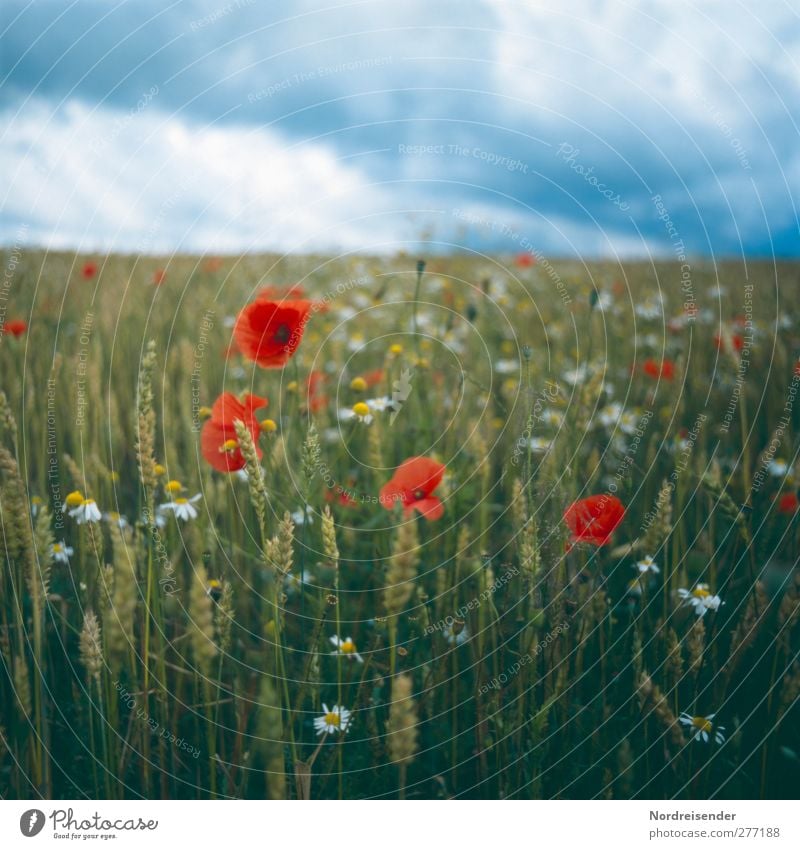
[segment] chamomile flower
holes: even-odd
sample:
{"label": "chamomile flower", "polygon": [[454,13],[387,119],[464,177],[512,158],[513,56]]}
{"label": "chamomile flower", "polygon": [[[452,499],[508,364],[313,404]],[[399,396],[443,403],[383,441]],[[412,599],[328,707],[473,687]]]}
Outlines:
{"label": "chamomile flower", "polygon": [[363,657],[358,653],[357,648],[351,637],[347,637],[343,640],[338,635],[330,637],[330,641],[335,648],[331,654],[336,655],[340,655],[348,657],[360,663],[364,662]]}
{"label": "chamomile flower", "polygon": [[33,496],[30,501],[31,514],[33,518],[36,518],[42,506],[43,502],[40,496]]}
{"label": "chamomile flower", "polygon": [[304,585],[311,585],[315,583],[315,577],[308,569],[304,569],[300,575],[293,572],[286,575],[284,583],[286,594],[293,595],[300,591]]}
{"label": "chamomile flower", "polygon": [[708,743],[713,739],[717,744],[722,744],[725,739],[724,735],[725,727],[713,724],[713,720],[716,714],[713,713],[707,716],[692,716],[685,712],[680,714],[679,720],[683,725],[692,729],[691,733],[693,738],[698,741]]}
{"label": "chamomile flower", "polygon": [[641,574],[659,574],[660,570],[658,566],[650,555],[648,555],[634,565]]}
{"label": "chamomile flower", "polygon": [[351,716],[351,712],[342,706],[334,705],[331,710],[324,702],[322,705],[323,714],[314,719],[314,726],[318,736],[337,732],[341,734],[347,733],[349,726]]}
{"label": "chamomile flower", "polygon": [[130,525],[126,517],[115,511],[103,513],[103,520],[107,522],[117,524],[121,530],[125,530]]}
{"label": "chamomile flower", "polygon": [[69,494],[66,499],[62,509],[67,510],[70,517],[75,519],[78,524],[82,524],[99,522],[102,517],[94,499],[86,499],[78,490]]}
{"label": "chamomile flower", "polygon": [[630,411],[624,411],[620,417],[619,424],[620,430],[627,435],[633,435],[639,425],[640,414]]}
{"label": "chamomile flower", "polygon": [[54,561],[60,563],[69,565],[69,558],[74,554],[74,549],[68,545],[63,541],[53,543],[50,548],[50,553]]}
{"label": "chamomile flower", "polygon": [[618,402],[614,402],[607,405],[599,412],[597,418],[598,422],[604,427],[611,427],[616,425],[620,420],[624,412],[622,404]]}
{"label": "chamomile flower", "polygon": [[291,518],[295,525],[299,526],[304,524],[313,525],[314,521],[314,511],[311,505],[306,505],[305,510],[303,508],[299,508],[295,511],[291,513]]}
{"label": "chamomile flower", "polygon": [[467,625],[461,620],[457,620],[448,625],[442,630],[442,634],[448,643],[453,646],[457,646],[461,645],[469,639],[469,630]]}
{"label": "chamomile flower", "polygon": [[549,408],[542,411],[541,420],[545,424],[558,427],[563,423],[564,416],[562,412]]}
{"label": "chamomile flower", "polygon": [[788,464],[784,460],[775,458],[771,460],[768,465],[767,468],[770,474],[775,477],[785,477],[789,469]]}
{"label": "chamomile flower", "polygon": [[531,451],[535,453],[545,453],[552,447],[553,441],[539,436],[533,437],[528,441],[528,445]]}
{"label": "chamomile flower", "polygon": [[520,365],[518,361],[514,359],[498,359],[494,364],[494,369],[497,374],[511,374],[519,371]]}
{"label": "chamomile flower", "polygon": [[376,397],[378,398],[367,399],[366,404],[371,412],[384,412],[388,409],[392,409],[392,399],[387,396]]}
{"label": "chamomile flower", "polygon": [[583,364],[575,369],[565,371],[562,375],[562,378],[568,383],[573,386],[583,383],[586,379],[588,375],[588,368]]}
{"label": "chamomile flower", "polygon": [[158,510],[163,513],[172,511],[177,518],[185,522],[197,518],[198,512],[194,506],[203,496],[198,493],[190,499],[183,497],[176,498],[169,502],[159,505]]}
{"label": "chamomile flower", "polygon": [[339,421],[350,421],[355,420],[368,425],[373,421],[373,417],[370,412],[370,408],[366,402],[358,402],[351,408],[344,408],[339,411]]}
{"label": "chamomile flower", "polygon": [[683,588],[678,589],[678,594],[685,604],[692,607],[698,617],[704,616],[709,610],[716,611],[723,603],[718,595],[712,595],[707,584],[698,584],[690,590]]}

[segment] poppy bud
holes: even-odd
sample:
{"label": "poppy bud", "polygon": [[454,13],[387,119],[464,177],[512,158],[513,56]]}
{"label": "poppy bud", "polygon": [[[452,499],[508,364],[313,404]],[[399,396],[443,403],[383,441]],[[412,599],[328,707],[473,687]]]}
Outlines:
{"label": "poppy bud", "polygon": [[477,307],[471,302],[467,305],[466,312],[466,317],[470,322],[474,322],[477,316],[478,312]]}
{"label": "poppy bud", "polygon": [[590,294],[589,299],[590,309],[594,309],[597,304],[599,300],[599,294],[597,290],[593,289]]}

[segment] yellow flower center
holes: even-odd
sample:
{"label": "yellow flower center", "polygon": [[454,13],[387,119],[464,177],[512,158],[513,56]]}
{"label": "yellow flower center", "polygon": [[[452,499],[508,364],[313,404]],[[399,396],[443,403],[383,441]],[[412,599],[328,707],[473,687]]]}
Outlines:
{"label": "yellow flower center", "polygon": [[389,351],[393,355],[398,355],[402,353],[403,349],[402,345],[398,344],[394,344],[390,346]]}
{"label": "yellow flower center", "polygon": [[68,507],[78,507],[84,503],[84,497],[81,491],[76,490],[71,492],[67,495],[65,500]]}
{"label": "yellow flower center", "polygon": [[183,488],[180,482],[176,480],[170,480],[165,486],[165,490],[170,493],[180,492]]}
{"label": "yellow flower center", "polygon": [[179,504],[184,504],[188,503],[188,499],[184,497],[179,497],[174,500],[174,503]]}
{"label": "yellow flower center", "polygon": [[341,643],[340,648],[342,653],[345,654],[356,653],[356,647],[351,639],[347,639]]}
{"label": "yellow flower center", "polygon": [[156,463],[154,467],[154,471],[157,476],[162,476],[166,473],[166,469],[161,463]]}
{"label": "yellow flower center", "polygon": [[212,409],[206,406],[201,406],[198,411],[198,415],[200,419],[205,419],[209,418],[212,414]]}
{"label": "yellow flower center", "polygon": [[95,500],[93,499],[84,499],[81,506],[87,507],[95,504]]}
{"label": "yellow flower center", "polygon": [[288,383],[287,384],[286,388],[287,392],[296,392],[298,388],[298,382],[293,380]]}
{"label": "yellow flower center", "polygon": [[711,594],[706,588],[702,587],[697,587],[692,591],[692,595],[697,598],[708,598]]}
{"label": "yellow flower center", "polygon": [[54,553],[61,553],[63,549],[63,547],[60,543],[56,543],[53,545],[53,549]]}
{"label": "yellow flower center", "polygon": [[362,377],[358,376],[353,379],[350,384],[350,388],[354,391],[362,392],[366,390],[367,386],[366,380]]}
{"label": "yellow flower center", "polygon": [[278,426],[274,420],[270,419],[264,419],[260,424],[261,430],[266,433],[272,433],[276,431]]}
{"label": "yellow flower center", "polygon": [[710,733],[712,729],[712,725],[711,721],[706,718],[702,716],[696,716],[692,718],[692,725],[700,731],[704,731]]}
{"label": "yellow flower center", "polygon": [[330,712],[326,713],[324,717],[326,725],[332,725],[338,727],[340,726],[340,716],[338,713]]}
{"label": "yellow flower center", "polygon": [[227,439],[220,447],[220,453],[230,453],[236,450],[238,446],[237,440],[233,439]]}
{"label": "yellow flower center", "polygon": [[359,402],[354,405],[352,409],[355,414],[360,417],[366,417],[369,413],[369,408],[367,404],[363,402]]}

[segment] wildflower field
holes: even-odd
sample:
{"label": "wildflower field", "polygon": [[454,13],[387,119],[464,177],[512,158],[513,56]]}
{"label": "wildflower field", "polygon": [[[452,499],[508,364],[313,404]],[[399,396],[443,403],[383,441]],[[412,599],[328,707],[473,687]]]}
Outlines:
{"label": "wildflower field", "polygon": [[549,262],[540,256],[322,257],[108,257],[6,250],[0,307],[0,520],[4,558],[0,582],[0,794],[4,798],[509,798],[791,798],[800,781],[800,574],[797,569],[800,340],[796,264]]}

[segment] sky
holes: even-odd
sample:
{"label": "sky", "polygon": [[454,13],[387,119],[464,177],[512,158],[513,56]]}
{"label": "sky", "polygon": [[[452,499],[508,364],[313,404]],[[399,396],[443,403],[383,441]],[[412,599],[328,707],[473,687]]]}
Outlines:
{"label": "sky", "polygon": [[301,0],[129,0],[4,0],[0,6],[0,230],[2,243],[84,251],[237,253],[246,251],[391,253],[397,250],[531,252],[553,257],[800,256],[796,199],[800,185],[800,8],[785,0],[676,2],[596,0],[403,0],[311,1]]}

